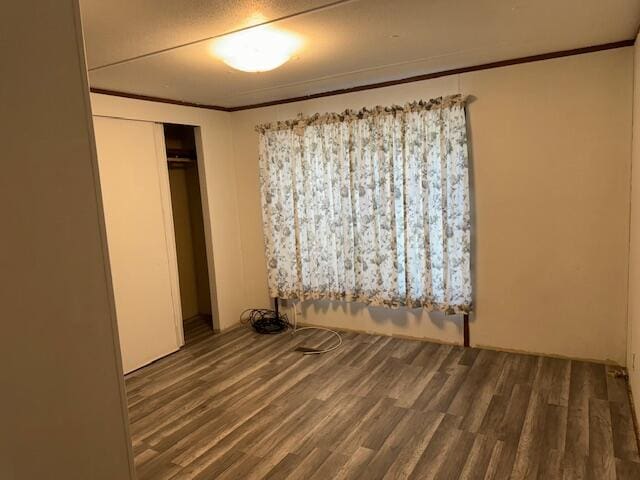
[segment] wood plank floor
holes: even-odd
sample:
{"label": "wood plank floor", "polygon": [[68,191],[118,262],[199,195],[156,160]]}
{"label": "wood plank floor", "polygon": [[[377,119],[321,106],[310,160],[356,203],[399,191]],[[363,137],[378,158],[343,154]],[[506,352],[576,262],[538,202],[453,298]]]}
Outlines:
{"label": "wood plank floor", "polygon": [[292,350],[299,345],[316,346],[333,342],[328,332],[303,332],[270,336],[257,335],[245,327],[214,336],[203,323],[193,322],[187,327],[185,348],[126,377],[134,454],[139,479],[368,479],[640,479],[640,464],[624,380],[612,376],[609,368],[599,364],[458,347],[388,337],[345,333],[342,348],[321,356],[304,356]]}

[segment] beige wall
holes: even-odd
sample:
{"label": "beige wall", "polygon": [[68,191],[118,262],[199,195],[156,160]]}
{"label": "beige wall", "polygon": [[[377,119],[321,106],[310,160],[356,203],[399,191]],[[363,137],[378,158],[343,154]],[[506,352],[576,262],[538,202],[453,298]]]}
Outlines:
{"label": "beige wall", "polygon": [[242,257],[240,244],[238,207],[236,199],[235,165],[233,161],[232,137],[229,113],[204,109],[165,104],[96,94],[91,94],[91,101],[94,115],[117,117],[158,122],[199,126],[203,151],[198,153],[198,166],[201,177],[201,192],[204,206],[205,232],[209,265],[211,293],[214,323],[219,322],[219,328],[224,329],[236,324],[246,303],[244,298]]}
{"label": "beige wall", "polygon": [[629,276],[628,356],[627,360],[631,389],[633,393],[636,413],[640,415],[640,50],[637,46],[640,39],[640,35],[636,41],[635,56],[634,94],[633,101],[633,129],[632,162],[631,209],[630,261]]}
{"label": "beige wall", "polygon": [[0,90],[2,162],[0,178],[0,303],[2,310],[0,429],[0,478],[8,480],[50,479],[55,480],[124,480],[133,478],[133,466],[127,426],[124,391],[104,233],[88,93],[77,2],[69,0],[46,2],[26,0],[3,4],[1,53],[2,77]]}
{"label": "beige wall", "polygon": [[[256,124],[306,114],[397,103],[460,92],[475,97],[468,107],[472,164],[472,192],[474,200],[474,274],[476,313],[472,319],[471,336],[474,345],[625,363],[626,347],[627,270],[633,47],[464,74],[420,82],[240,112],[232,113],[234,159],[236,167],[240,241],[243,255],[244,283],[243,305],[256,307],[268,305],[259,195]],[[461,340],[460,318],[429,315],[421,311],[389,310],[350,304],[314,303],[305,308],[303,320],[316,324],[456,342]]]}

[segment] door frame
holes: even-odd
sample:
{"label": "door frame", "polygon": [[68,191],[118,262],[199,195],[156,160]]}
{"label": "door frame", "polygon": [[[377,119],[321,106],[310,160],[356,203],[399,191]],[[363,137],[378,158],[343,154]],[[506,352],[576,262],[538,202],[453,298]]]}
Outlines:
{"label": "door frame", "polygon": [[[172,111],[158,111],[154,109],[148,111],[141,107],[137,109],[126,109],[121,113],[114,113],[108,107],[104,113],[93,112],[92,116],[154,123],[159,125],[163,131],[163,124],[175,124],[186,125],[194,127],[199,182],[201,197],[201,205],[203,216],[205,243],[205,249],[209,282],[213,332],[221,332],[217,288],[217,280],[216,275],[212,220],[211,219],[208,178],[212,175],[209,155],[205,151],[203,138],[205,127],[208,127],[206,121],[197,118],[195,119],[190,115],[185,116]],[[163,167],[160,171],[165,172],[168,183],[168,168],[165,151],[160,150],[163,156]],[[179,339],[183,341],[184,335],[181,317],[178,326],[180,333]],[[161,141],[164,149],[164,132],[162,131]],[[170,208],[170,190],[166,190],[169,200],[168,204]],[[173,218],[171,214],[170,225],[173,226]],[[175,254],[175,237],[172,237],[174,246]]]}

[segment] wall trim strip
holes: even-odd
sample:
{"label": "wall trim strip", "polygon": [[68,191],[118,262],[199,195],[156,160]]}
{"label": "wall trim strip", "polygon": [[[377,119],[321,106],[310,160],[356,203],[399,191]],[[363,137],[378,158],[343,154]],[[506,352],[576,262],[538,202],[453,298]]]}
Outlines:
{"label": "wall trim strip", "polygon": [[100,88],[91,87],[90,90],[93,93],[119,97],[162,103],[172,104],[182,106],[201,108],[206,109],[223,111],[227,112],[232,110],[227,107],[190,102],[166,98],[133,93]]}

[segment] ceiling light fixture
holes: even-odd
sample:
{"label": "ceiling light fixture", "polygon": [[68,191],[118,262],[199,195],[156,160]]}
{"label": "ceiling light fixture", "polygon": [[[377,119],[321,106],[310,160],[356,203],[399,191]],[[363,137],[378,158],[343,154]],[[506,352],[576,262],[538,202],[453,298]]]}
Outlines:
{"label": "ceiling light fixture", "polygon": [[267,25],[263,25],[227,35],[216,40],[212,46],[213,53],[220,58],[228,65],[236,69],[247,72],[263,72],[275,69],[289,60],[294,52],[300,47],[301,42],[298,37],[289,33],[275,29]]}

